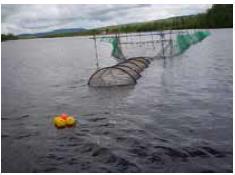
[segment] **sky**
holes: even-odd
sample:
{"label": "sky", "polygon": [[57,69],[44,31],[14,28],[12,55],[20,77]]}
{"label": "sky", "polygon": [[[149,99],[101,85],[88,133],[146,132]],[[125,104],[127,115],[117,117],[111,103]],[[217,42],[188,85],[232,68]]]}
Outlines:
{"label": "sky", "polygon": [[63,4],[57,5],[39,5],[35,4],[31,5],[29,4],[25,5],[21,4],[1,4],[1,33],[8,34],[6,33],[11,33],[16,35],[26,33],[32,33],[45,32],[54,30],[58,29],[75,28],[84,28],[88,29],[107,26],[114,25],[124,24],[128,23],[149,21],[154,20],[166,18],[175,16],[188,15],[204,12],[212,6],[208,4],[197,5],[199,4],[178,5],[174,5],[154,4],[155,5],[147,4],[130,4],[132,5],[125,4],[121,5],[109,4],[89,5],[77,4],[75,5],[71,4],[67,5]]}

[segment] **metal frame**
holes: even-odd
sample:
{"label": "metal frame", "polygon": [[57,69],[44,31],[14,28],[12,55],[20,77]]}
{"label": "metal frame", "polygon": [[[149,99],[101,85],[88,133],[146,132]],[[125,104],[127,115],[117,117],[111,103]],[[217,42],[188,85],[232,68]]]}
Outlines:
{"label": "metal frame", "polygon": [[133,71],[138,75],[138,78],[137,79],[142,76],[140,74],[140,73],[136,71],[136,70],[131,67],[130,67],[127,65],[123,64],[119,64],[114,66],[120,67],[124,67],[128,68]]}
{"label": "metal frame", "polygon": [[[119,33],[118,37],[132,37],[147,36],[151,36],[158,35],[156,36],[162,35],[163,32],[162,31],[158,31],[156,34],[156,32],[154,33],[150,32],[152,33],[146,32],[142,32],[138,34],[138,33],[131,34],[127,35],[129,34],[125,35],[127,34],[120,35]],[[177,31],[173,32],[169,31],[170,32],[164,32],[164,35],[169,34],[176,34],[183,33],[187,33],[187,31]],[[109,36],[105,35],[101,36],[103,35],[96,36],[98,35],[95,36],[97,38],[111,38],[115,37],[115,34],[110,34]],[[94,39],[94,36],[92,37],[88,38],[90,39]]]}
{"label": "metal frame", "polygon": [[119,64],[109,67],[102,68],[98,70],[92,74],[88,81],[88,85],[90,86],[90,83],[92,79],[96,74],[102,70],[115,69],[121,70],[123,72],[128,75],[130,76],[128,77],[132,77],[131,78],[134,82],[135,85],[137,83],[136,78],[129,73],[129,72],[124,69],[123,69],[120,67],[115,67]]}
{"label": "metal frame", "polygon": [[129,62],[127,63],[133,64],[141,70],[144,69],[135,63],[133,62],[128,61],[131,59],[128,59],[120,63],[117,64],[123,64]]}
{"label": "metal frame", "polygon": [[[133,62],[134,60],[134,63],[138,62],[144,65],[144,68],[147,68],[148,66],[149,65],[144,62],[140,60],[134,59],[129,59],[129,62]],[[142,67],[141,69],[143,69]]]}
{"label": "metal frame", "polygon": [[[148,61],[146,59],[139,57],[134,57],[136,58],[131,58],[127,60],[136,60],[143,63],[143,65],[144,63],[147,68],[150,63],[148,59]],[[144,62],[146,61],[149,63]],[[143,60],[144,60],[144,61],[143,62]]]}

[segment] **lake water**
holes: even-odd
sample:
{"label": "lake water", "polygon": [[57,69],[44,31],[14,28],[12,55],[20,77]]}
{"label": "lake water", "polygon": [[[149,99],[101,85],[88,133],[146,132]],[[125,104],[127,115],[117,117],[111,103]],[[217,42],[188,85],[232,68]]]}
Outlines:
{"label": "lake water", "polygon": [[[233,112],[232,108],[233,96],[233,52],[232,29],[221,29],[217,30],[210,30],[211,35],[201,42],[191,47],[182,55],[164,60],[156,60],[142,73],[142,77],[135,86],[112,88],[91,88],[86,85],[89,77],[95,70],[95,59],[94,44],[91,39],[75,37],[67,38],[39,39],[9,41],[1,43],[2,51],[1,67],[2,71],[2,115],[1,120],[2,142],[2,172],[179,172],[232,172],[233,138]],[[79,123],[75,128],[56,129],[52,123],[53,116],[63,112],[76,116]],[[111,48],[107,47],[99,53],[101,67],[115,64],[115,60],[109,58]]]}

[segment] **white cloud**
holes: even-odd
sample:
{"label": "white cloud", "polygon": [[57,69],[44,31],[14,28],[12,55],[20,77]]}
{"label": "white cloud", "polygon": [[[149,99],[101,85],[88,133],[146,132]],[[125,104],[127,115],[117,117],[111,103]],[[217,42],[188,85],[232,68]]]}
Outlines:
{"label": "white cloud", "polygon": [[138,22],[157,19],[166,18],[174,16],[187,15],[194,14],[207,11],[206,10],[212,5],[149,5],[114,5],[110,5],[1,5],[2,15],[2,24],[1,28],[3,33],[12,33],[16,34],[27,33],[43,32],[57,29],[62,28],[92,28],[105,26],[117,24],[122,24],[134,22]]}

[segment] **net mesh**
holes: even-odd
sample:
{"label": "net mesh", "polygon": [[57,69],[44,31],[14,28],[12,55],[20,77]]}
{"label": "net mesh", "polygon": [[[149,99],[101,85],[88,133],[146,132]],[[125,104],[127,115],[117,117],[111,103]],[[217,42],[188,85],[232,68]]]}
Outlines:
{"label": "net mesh", "polygon": [[186,50],[193,44],[195,44],[201,41],[205,38],[210,34],[208,31],[200,31],[196,32],[192,34],[181,34],[177,35],[176,39],[174,43],[174,47],[176,51],[177,54],[181,54]]}
{"label": "net mesh", "polygon": [[109,42],[112,46],[112,50],[111,54],[119,63],[115,65],[110,67],[106,67],[98,70],[90,77],[88,85],[95,87],[103,87],[116,86],[131,85],[135,84],[137,79],[141,76],[140,74],[150,63],[153,59],[167,57],[172,57],[184,53],[190,46],[199,42],[206,38],[206,37],[211,34],[207,31],[198,31],[191,33],[183,31],[178,32],[168,32],[163,33],[150,35],[146,34],[142,36],[141,35],[133,34],[129,35],[129,37],[125,37],[122,35],[117,36],[105,37],[101,38],[101,41]]}
{"label": "net mesh", "polygon": [[101,87],[118,86],[129,85],[133,85],[135,84],[137,79],[141,76],[140,74],[149,63],[148,59],[142,58],[132,58],[134,59],[129,59],[114,66],[110,67],[103,68],[96,71],[90,78],[88,84],[93,87]]}
{"label": "net mesh", "polygon": [[117,37],[104,38],[106,37],[101,38],[100,42],[101,41],[107,42],[112,44],[112,48],[111,55],[112,56],[117,59],[121,61],[122,61],[126,59],[123,53],[120,45],[120,41],[119,37],[115,36]]}

